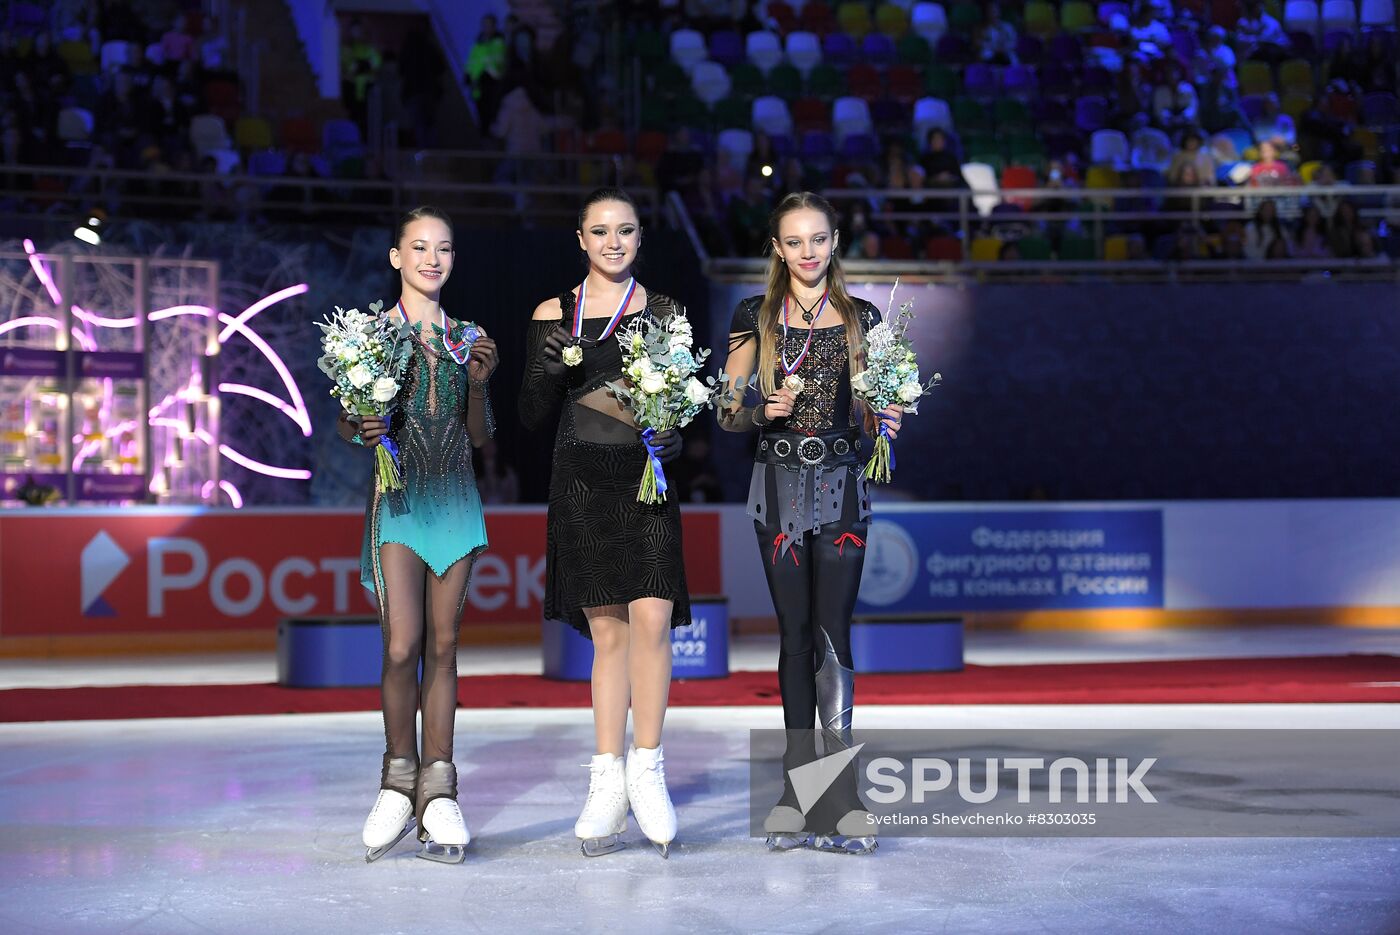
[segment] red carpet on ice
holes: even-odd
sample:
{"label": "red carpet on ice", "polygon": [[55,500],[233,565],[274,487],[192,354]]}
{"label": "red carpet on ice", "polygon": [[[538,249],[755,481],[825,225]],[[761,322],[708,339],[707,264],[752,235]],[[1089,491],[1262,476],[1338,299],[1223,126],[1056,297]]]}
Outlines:
{"label": "red carpet on ice", "polygon": [[[968,667],[953,674],[862,674],[857,680],[857,704],[1187,704],[1400,702],[1400,656],[1360,655]],[[206,684],[0,690],[0,722],[215,716],[378,710],[378,688],[296,689],[270,684]],[[528,675],[465,676],[459,680],[459,704],[464,708],[587,707],[590,702],[589,684],[552,681]],[[772,672],[738,672],[725,679],[676,681],[670,694],[673,706],[777,705],[777,680]]]}

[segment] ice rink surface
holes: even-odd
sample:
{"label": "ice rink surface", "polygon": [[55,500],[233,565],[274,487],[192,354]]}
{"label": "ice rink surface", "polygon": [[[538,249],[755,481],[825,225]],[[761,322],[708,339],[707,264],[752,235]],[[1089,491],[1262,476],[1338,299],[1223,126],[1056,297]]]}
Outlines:
{"label": "ice rink surface", "polygon": [[[358,831],[376,793],[382,734],[378,713],[0,725],[0,931],[7,933],[236,933],[659,932],[1240,933],[1400,933],[1400,839],[894,838],[861,858],[809,851],[771,853],[748,833],[748,729],[778,727],[778,709],[771,708],[673,709],[666,733],[667,770],[681,829],[670,860],[661,860],[630,822],[626,850],[595,859],[583,858],[571,829],[586,792],[592,733],[587,709],[461,710],[456,719],[460,801],[473,837],[464,865],[449,866],[418,859],[411,837],[376,864],[365,864]],[[1400,705],[857,707],[856,727],[1315,727],[1319,728],[1400,727]]]}

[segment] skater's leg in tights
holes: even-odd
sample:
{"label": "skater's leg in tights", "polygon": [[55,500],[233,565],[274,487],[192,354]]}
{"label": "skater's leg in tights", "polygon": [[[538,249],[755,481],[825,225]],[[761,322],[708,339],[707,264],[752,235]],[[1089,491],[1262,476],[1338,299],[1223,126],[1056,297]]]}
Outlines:
{"label": "skater's leg in tights", "polygon": [[384,644],[381,694],[386,736],[386,748],[382,786],[413,797],[418,762],[416,720],[419,699],[418,666],[422,648],[427,569],[423,562],[410,548],[394,543],[386,543],[379,548],[382,584],[379,590],[381,622]]}
{"label": "skater's leg in tights", "polygon": [[657,598],[642,598],[629,603],[629,632],[628,663],[635,746],[646,750],[660,746],[672,670],[671,619],[673,602]]}
{"label": "skater's leg in tights", "polygon": [[427,589],[427,619],[429,632],[425,650],[422,695],[423,729],[422,758],[424,763],[452,760],[455,714],[457,706],[457,642],[460,619],[473,566],[473,559],[467,557],[455,563],[441,578],[429,575]]}
{"label": "skater's leg in tights", "polygon": [[806,543],[783,548],[782,529],[777,525],[754,522],[760,551],[780,630],[779,684],[783,707],[785,727],[789,730],[811,730],[815,727],[814,646],[811,619],[812,608],[809,548]]}
{"label": "skater's leg in tights", "polygon": [[630,698],[628,674],[629,636],[627,606],[616,605],[584,609],[594,645],[594,658],[592,672],[592,696],[597,752],[623,756],[627,716]]}

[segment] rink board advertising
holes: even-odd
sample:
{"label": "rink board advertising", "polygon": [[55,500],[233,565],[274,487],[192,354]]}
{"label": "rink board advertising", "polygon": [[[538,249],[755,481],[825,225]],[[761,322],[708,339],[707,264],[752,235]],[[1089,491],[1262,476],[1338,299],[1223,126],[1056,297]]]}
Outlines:
{"label": "rink board advertising", "polygon": [[877,510],[871,522],[857,613],[871,614],[1101,608],[1159,608],[1163,606],[1163,526],[1161,509],[996,511]]}
{"label": "rink board advertising", "polygon": [[[371,615],[377,612],[360,580],[360,555],[364,521],[363,512],[276,510],[211,511],[145,509],[74,511],[0,516],[0,636],[56,636],[69,634],[275,628],[282,618],[328,615]],[[545,507],[486,511],[489,550],[475,562],[463,624],[540,623],[544,585]],[[690,509],[683,516],[687,578],[695,594],[723,593],[719,561],[719,515]]]}
{"label": "rink board advertising", "polygon": [[1344,730],[855,730],[851,747],[843,749],[824,748],[816,732],[750,731],[750,834],[762,837],[764,819],[783,794],[783,754],[789,732],[806,747],[807,757],[789,757],[791,786],[812,832],[822,833],[831,820],[863,805],[871,817],[866,823],[877,837],[1397,837],[1400,831],[1400,730],[1370,729]]}

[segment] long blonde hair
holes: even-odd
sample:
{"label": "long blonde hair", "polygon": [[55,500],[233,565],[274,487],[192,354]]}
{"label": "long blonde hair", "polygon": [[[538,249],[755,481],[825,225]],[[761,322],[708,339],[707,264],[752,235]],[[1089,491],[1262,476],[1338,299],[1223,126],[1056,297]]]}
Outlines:
{"label": "long blonde hair", "polygon": [[[790,272],[770,240],[765,293],[757,316],[758,340],[756,379],[761,395],[765,398],[775,392],[777,385],[774,362],[777,354],[777,331],[783,308],[790,286]],[[839,313],[846,328],[849,359],[849,375],[853,376],[863,369],[864,324],[855,301],[849,294],[838,252],[834,245],[826,275],[829,305]],[[832,205],[820,195],[806,191],[791,193],[785,196],[770,215],[769,228],[771,240],[778,240],[781,219],[791,212],[804,209],[818,210],[824,214],[834,235],[837,231],[837,215]]]}

